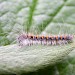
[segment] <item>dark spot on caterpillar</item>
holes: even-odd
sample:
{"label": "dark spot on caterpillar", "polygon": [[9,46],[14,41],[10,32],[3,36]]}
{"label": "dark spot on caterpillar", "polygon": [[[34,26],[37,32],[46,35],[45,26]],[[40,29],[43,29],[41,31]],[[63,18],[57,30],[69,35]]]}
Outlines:
{"label": "dark spot on caterpillar", "polygon": [[30,36],[30,39],[33,40],[33,36]]}

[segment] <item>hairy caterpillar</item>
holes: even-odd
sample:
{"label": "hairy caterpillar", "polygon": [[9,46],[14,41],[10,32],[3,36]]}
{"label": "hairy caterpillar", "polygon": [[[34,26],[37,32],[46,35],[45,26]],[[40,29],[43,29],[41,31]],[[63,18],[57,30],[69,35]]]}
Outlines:
{"label": "hairy caterpillar", "polygon": [[40,44],[43,45],[61,45],[71,43],[73,40],[73,35],[60,35],[46,36],[41,35],[43,36],[34,35],[22,34],[18,37],[18,42],[20,46],[24,46],[29,45],[27,46]]}

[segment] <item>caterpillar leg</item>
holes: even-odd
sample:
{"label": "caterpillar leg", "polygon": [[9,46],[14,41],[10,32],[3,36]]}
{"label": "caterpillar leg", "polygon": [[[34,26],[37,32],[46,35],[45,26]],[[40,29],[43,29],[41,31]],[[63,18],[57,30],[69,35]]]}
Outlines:
{"label": "caterpillar leg", "polygon": [[56,45],[56,41],[54,39],[52,42],[52,45]]}

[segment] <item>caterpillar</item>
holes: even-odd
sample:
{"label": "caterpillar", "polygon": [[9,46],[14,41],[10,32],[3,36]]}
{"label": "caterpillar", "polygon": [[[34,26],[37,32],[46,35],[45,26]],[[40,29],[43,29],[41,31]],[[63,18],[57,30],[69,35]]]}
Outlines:
{"label": "caterpillar", "polygon": [[43,45],[62,45],[67,44],[73,42],[73,35],[56,35],[48,36],[38,35],[40,36],[36,35],[30,35],[26,34],[22,34],[18,36],[20,37],[17,38],[17,40],[19,44],[19,46],[24,46],[28,45],[28,46],[40,44]]}

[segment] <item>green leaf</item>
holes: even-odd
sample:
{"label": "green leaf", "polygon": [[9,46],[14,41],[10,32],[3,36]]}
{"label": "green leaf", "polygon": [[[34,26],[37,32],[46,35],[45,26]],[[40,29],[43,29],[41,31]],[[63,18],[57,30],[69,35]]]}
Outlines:
{"label": "green leaf", "polygon": [[[21,48],[17,45],[16,38],[19,34],[23,32],[27,33],[38,34],[45,35],[52,34],[56,35],[61,34],[59,35],[66,34],[75,34],[75,14],[75,1],[73,0],[0,0],[0,47],[0,57],[1,55],[0,64],[0,73],[4,74],[8,73],[9,74],[20,74],[25,71],[26,72],[24,73],[29,72],[44,68],[46,66],[50,66],[55,64],[61,60],[66,56],[75,48],[74,44],[75,42],[71,44],[60,46],[39,46],[41,45],[36,46],[32,46]],[[72,75],[72,73],[75,74],[73,67],[72,68],[71,70],[70,65],[71,67],[70,63],[72,64],[75,64],[74,59],[75,57],[71,58],[70,57],[72,56],[68,56],[68,57],[65,62],[61,63],[61,62],[54,66],[51,70],[51,75],[56,75],[54,74],[61,75]],[[66,61],[70,61],[71,62],[69,63]],[[54,71],[55,68],[55,73]],[[65,63],[65,67],[64,65]]]}

